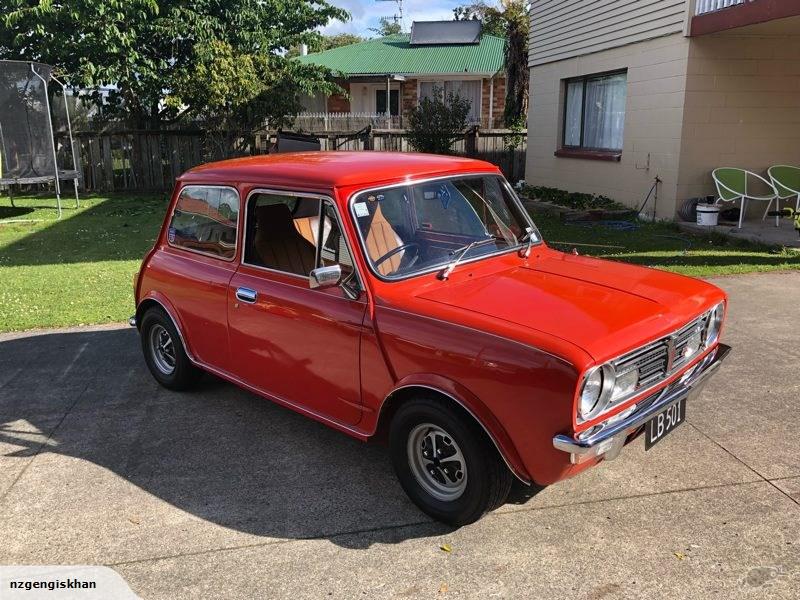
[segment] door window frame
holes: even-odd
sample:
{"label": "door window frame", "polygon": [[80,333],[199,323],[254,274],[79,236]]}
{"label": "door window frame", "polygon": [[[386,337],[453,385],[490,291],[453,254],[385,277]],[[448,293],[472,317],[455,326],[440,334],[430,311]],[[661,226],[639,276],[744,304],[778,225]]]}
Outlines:
{"label": "door window frame", "polygon": [[[242,207],[241,194],[237,188],[233,186],[224,184],[186,183],[177,190],[174,203],[170,215],[169,220],[166,225],[166,240],[168,247],[181,251],[199,255],[230,263],[236,261],[240,246],[238,243],[238,233],[239,223],[243,221],[241,217],[241,211]],[[236,194],[239,205],[237,213],[236,233],[233,254],[229,259],[212,253],[185,247],[175,244],[169,240],[169,231],[177,209],[180,198],[184,190],[191,187],[197,187],[232,190]]]}
{"label": "door window frame", "polygon": [[[323,225],[323,211],[326,204],[331,205],[339,222],[339,227],[352,261],[356,279],[358,283],[360,292],[364,290],[364,281],[357,264],[352,245],[346,233],[341,211],[331,195],[308,192],[301,192],[283,189],[261,188],[253,188],[247,195],[244,207],[242,242],[242,253],[241,264],[248,267],[278,274],[303,280],[308,284],[309,276],[253,264],[245,261],[248,230],[249,202],[255,194],[268,194],[278,196],[285,196],[289,198],[306,198],[320,200],[318,215],[321,229]],[[318,229],[315,238],[315,268],[320,268],[322,244],[321,233]]]}

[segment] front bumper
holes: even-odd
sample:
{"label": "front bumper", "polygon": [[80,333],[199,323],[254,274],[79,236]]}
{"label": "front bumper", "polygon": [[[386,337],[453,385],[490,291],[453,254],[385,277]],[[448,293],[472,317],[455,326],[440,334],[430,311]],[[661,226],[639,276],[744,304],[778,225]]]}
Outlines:
{"label": "front bumper", "polygon": [[575,436],[558,435],[553,438],[553,444],[556,449],[569,453],[573,464],[577,464],[596,457],[611,460],[617,457],[624,445],[639,434],[648,420],[672,404],[686,398],[692,398],[698,394],[731,351],[729,346],[719,344],[716,349],[683,374],[681,378],[658,392],[636,404],[633,410],[629,409],[603,423]]}

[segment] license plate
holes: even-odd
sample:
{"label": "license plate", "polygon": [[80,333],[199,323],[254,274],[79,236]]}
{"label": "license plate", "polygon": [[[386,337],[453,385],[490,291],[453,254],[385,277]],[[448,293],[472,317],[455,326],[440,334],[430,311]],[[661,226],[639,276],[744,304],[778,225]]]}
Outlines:
{"label": "license plate", "polygon": [[665,437],[685,421],[686,398],[671,405],[648,421],[646,425],[645,444],[645,450],[648,450]]}

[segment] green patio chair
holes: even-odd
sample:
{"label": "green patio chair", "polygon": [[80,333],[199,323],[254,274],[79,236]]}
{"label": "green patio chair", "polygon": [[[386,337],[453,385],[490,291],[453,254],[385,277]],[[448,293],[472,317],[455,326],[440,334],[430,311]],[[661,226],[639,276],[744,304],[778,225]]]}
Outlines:
{"label": "green patio chair", "polygon": [[778,201],[796,199],[795,211],[800,213],[800,168],[786,165],[778,165],[768,168],[768,174],[778,195]]}
{"label": "green patio chair", "polygon": [[[748,201],[764,201],[768,203],[762,220],[764,221],[774,201],[778,207],[778,195],[772,183],[759,175],[743,169],[735,168],[718,168],[711,173],[716,185],[718,196],[716,203],[741,201],[741,207],[738,228],[741,228]],[[771,193],[765,195],[755,195],[748,192],[748,182],[762,182]],[[779,226],[779,217],[776,217],[776,226]]]}

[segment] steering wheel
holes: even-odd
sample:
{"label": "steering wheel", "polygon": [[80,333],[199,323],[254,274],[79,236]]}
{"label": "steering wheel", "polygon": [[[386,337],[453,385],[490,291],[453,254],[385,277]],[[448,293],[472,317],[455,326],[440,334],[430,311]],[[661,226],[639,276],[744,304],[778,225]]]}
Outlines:
{"label": "steering wheel", "polygon": [[409,267],[416,263],[419,257],[419,244],[412,242],[407,242],[389,251],[374,261],[374,266],[377,268],[384,262],[399,253],[408,250],[415,247],[417,250],[414,256],[405,267]]}

